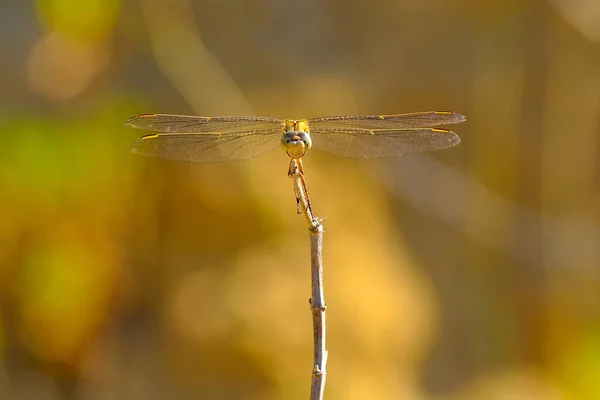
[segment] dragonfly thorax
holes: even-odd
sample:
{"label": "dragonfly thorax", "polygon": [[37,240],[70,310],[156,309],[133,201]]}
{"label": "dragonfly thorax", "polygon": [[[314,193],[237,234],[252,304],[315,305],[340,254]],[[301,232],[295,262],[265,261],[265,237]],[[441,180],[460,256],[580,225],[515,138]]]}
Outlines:
{"label": "dragonfly thorax", "polygon": [[291,158],[296,159],[303,157],[310,149],[312,145],[312,141],[309,133],[308,124],[304,121],[286,120],[282,126],[283,134],[281,142],[282,146],[286,152]]}

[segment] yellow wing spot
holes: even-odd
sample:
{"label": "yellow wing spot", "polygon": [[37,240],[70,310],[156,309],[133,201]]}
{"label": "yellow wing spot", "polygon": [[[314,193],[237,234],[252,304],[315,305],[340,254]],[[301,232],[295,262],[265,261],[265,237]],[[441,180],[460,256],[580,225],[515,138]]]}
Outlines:
{"label": "yellow wing spot", "polygon": [[379,115],[379,119],[383,120],[384,118],[385,120],[385,116],[383,115]]}
{"label": "yellow wing spot", "polygon": [[451,115],[452,113],[453,112],[441,111],[435,111],[437,112],[433,112],[437,115]]}
{"label": "yellow wing spot", "polygon": [[157,134],[153,134],[151,135],[147,135],[142,137],[141,140],[145,140],[159,137],[159,135]]}
{"label": "yellow wing spot", "polygon": [[374,131],[372,130],[369,131],[371,135],[375,135]]}
{"label": "yellow wing spot", "polygon": [[451,131],[444,129],[431,128],[431,131],[437,133],[448,133]]}

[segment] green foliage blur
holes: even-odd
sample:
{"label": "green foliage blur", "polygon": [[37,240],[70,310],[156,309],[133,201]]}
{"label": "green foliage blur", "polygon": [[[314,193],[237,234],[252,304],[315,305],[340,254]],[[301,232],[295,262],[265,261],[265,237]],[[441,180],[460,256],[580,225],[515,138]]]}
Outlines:
{"label": "green foliage blur", "polygon": [[347,160],[314,150],[303,160],[315,215],[325,218],[324,262],[329,354],[325,399],[420,400],[506,399],[579,400],[600,399],[600,215],[600,5],[594,0],[423,1],[385,0],[274,1],[110,0],[5,0],[0,17],[0,399],[307,399],[309,394],[312,358],[309,251],[305,220],[297,215],[286,155],[278,150],[252,160],[213,164],[188,164],[131,155],[129,145],[143,133],[122,125],[129,116],[152,112],[205,115],[259,115],[286,118],[449,110],[467,115],[467,122],[451,127],[463,140],[459,146],[439,152],[382,160]]}

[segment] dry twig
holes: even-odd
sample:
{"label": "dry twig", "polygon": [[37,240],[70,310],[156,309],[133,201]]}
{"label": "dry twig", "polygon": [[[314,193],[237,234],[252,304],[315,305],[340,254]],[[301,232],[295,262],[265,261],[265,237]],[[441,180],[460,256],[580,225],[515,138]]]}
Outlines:
{"label": "dry twig", "polygon": [[322,400],[326,378],[327,351],[325,346],[326,340],[326,323],[325,314],[326,308],[324,299],[323,284],[322,250],[323,228],[321,219],[313,215],[304,178],[301,161],[293,158],[290,163],[289,175],[292,179],[296,197],[298,213],[303,213],[309,226],[311,257],[311,272],[312,294],[310,301],[313,318],[314,352],[311,391],[310,400]]}

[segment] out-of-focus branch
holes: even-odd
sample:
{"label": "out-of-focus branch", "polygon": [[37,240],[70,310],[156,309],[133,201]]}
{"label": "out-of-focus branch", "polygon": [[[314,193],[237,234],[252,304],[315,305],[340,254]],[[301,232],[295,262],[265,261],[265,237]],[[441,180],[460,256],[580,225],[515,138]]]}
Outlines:
{"label": "out-of-focus branch", "polygon": [[158,66],[161,70],[197,113],[205,115],[254,115],[253,110],[241,91],[233,80],[224,69],[216,57],[207,50],[202,41],[194,20],[192,7],[188,0],[174,0],[167,2],[152,0],[140,0],[140,4],[148,30],[150,40]]}
{"label": "out-of-focus branch", "polygon": [[581,0],[577,1],[565,0],[550,0],[549,2],[562,17],[566,20],[577,30],[588,39],[600,45],[600,7],[597,0]]}

